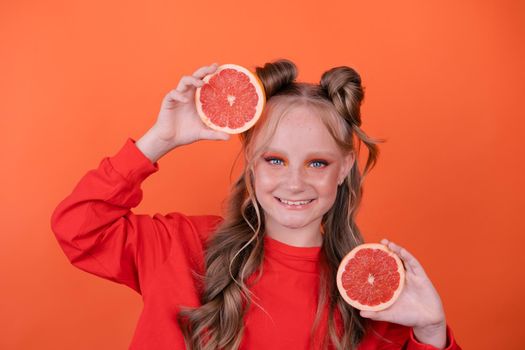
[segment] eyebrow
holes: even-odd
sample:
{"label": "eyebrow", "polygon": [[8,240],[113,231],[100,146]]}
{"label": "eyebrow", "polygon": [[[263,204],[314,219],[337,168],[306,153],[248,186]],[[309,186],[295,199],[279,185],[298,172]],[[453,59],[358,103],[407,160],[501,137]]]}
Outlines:
{"label": "eyebrow", "polygon": [[[306,158],[316,158],[331,157],[336,158],[339,156],[338,155],[332,152],[328,151],[324,151],[320,150],[322,151],[313,152],[308,154]],[[263,154],[266,153],[273,153],[282,154],[286,155],[286,152],[275,149],[269,148],[268,148],[264,150]]]}

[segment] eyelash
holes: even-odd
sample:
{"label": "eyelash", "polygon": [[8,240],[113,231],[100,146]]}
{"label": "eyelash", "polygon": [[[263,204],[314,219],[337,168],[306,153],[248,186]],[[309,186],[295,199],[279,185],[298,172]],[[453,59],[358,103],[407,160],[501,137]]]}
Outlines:
{"label": "eyelash", "polygon": [[321,160],[315,160],[311,162],[314,163],[319,163],[323,165],[322,167],[325,167],[329,164],[325,161]]}
{"label": "eyelash", "polygon": [[[282,161],[282,159],[275,157],[268,157],[263,159],[272,165],[279,165],[271,162],[274,160]],[[321,160],[314,160],[310,163],[319,163],[323,165],[324,166],[314,167],[315,168],[319,168],[326,167],[328,164],[328,162]]]}

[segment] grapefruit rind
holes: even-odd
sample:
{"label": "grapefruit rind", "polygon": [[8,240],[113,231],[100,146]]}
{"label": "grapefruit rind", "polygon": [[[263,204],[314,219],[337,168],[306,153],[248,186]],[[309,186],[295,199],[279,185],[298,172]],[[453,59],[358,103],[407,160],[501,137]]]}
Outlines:
{"label": "grapefruit rind", "polygon": [[[264,86],[258,76],[246,68],[235,64],[223,64],[217,68],[215,72],[206,76],[202,79],[205,84],[196,89],[195,98],[195,103],[197,111],[201,119],[206,125],[212,129],[232,134],[242,133],[255,125],[262,113],[266,102],[266,98]],[[252,119],[243,125],[242,127],[233,129],[228,127],[221,127],[215,124],[207,117],[202,108],[202,105],[200,101],[201,89],[208,83],[210,79],[221,71],[229,68],[234,69],[247,75],[255,88],[256,92],[259,97],[256,107],[255,113]]]}
{"label": "grapefruit rind", "polygon": [[[338,268],[336,282],[337,280],[337,286],[341,295],[346,302],[357,309],[367,311],[380,311],[388,308],[395,302],[403,290],[405,281],[405,271],[404,266],[401,260],[396,254],[383,244],[375,243],[364,243],[351,250],[342,260]],[[379,249],[385,252],[394,259],[397,265],[397,272],[399,273],[400,277],[399,285],[389,301],[372,306],[363,304],[356,300],[350,298],[342,284],[342,276],[348,263],[355,255],[359,251],[365,249]]]}

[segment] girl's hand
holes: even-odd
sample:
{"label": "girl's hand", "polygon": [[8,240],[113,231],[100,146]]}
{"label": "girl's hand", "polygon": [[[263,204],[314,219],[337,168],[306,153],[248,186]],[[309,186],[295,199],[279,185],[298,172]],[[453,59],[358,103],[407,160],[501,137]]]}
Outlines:
{"label": "girl's hand", "polygon": [[209,66],[204,66],[198,69],[190,76],[183,76],[180,80],[178,86],[167,94],[162,101],[161,108],[156,123],[151,130],[160,141],[173,147],[191,143],[202,139],[219,140],[228,140],[230,135],[226,133],[217,131],[211,129],[202,122],[197,112],[194,101],[196,88],[201,87],[204,83],[202,79],[207,75],[216,71],[218,64],[216,63]]}
{"label": "girl's hand", "polygon": [[380,241],[400,257],[405,266],[406,274],[405,285],[398,299],[388,308],[384,310],[375,312],[371,311],[360,311],[361,316],[379,321],[385,321],[403,325],[414,328],[415,335],[419,338],[418,334],[429,339],[441,339],[437,342],[442,344],[446,336],[446,325],[444,309],[439,295],[420,264],[415,257],[404,248],[385,239]]}

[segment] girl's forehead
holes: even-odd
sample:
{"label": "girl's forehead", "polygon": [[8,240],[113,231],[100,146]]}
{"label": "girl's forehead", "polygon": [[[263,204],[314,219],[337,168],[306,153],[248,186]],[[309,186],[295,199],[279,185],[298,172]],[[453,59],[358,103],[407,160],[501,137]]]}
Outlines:
{"label": "girl's forehead", "polygon": [[273,134],[266,134],[262,133],[260,143],[266,141],[262,148],[263,151],[270,151],[284,153],[299,154],[309,154],[313,152],[322,153],[328,153],[334,155],[340,154],[340,151],[335,140],[324,123],[321,117],[313,110],[306,108],[295,108],[282,117]]}

